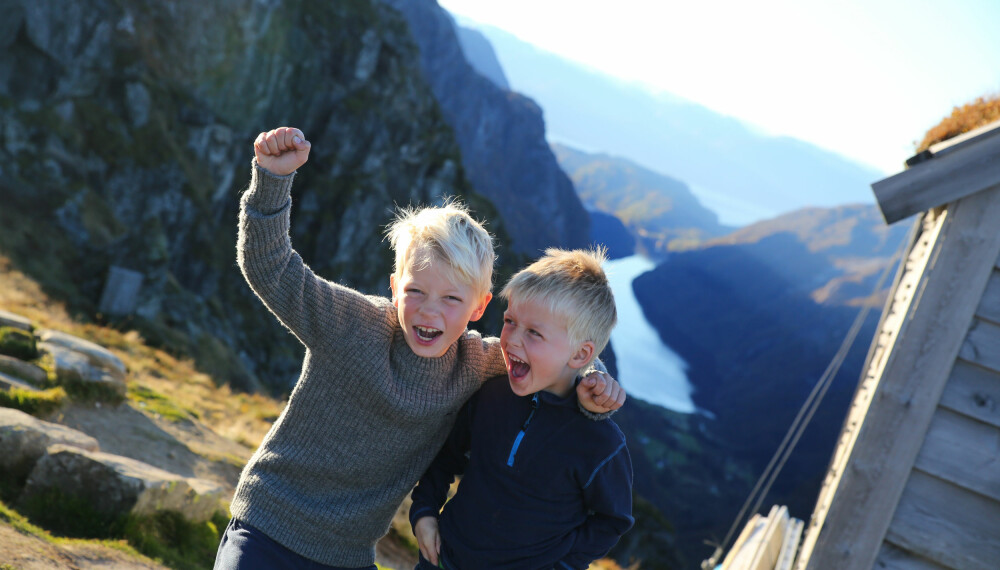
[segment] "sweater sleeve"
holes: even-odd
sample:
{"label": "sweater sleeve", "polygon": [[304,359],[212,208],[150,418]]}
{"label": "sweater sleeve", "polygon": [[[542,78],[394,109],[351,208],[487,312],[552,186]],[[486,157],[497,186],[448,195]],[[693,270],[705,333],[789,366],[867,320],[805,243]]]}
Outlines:
{"label": "sweater sleeve", "polygon": [[412,502],[409,515],[411,526],[415,530],[416,523],[421,517],[432,516],[437,518],[447,499],[448,491],[456,476],[463,474],[469,461],[467,455],[471,442],[471,418],[479,392],[476,392],[462,407],[451,432],[443,447],[421,478],[411,494]]}
{"label": "sweater sleeve", "polygon": [[632,470],[630,456],[623,440],[617,450],[601,462],[590,476],[583,489],[583,499],[589,514],[583,525],[576,529],[574,545],[570,552],[556,565],[556,569],[586,569],[591,562],[604,556],[616,544],[619,539],[635,523],[632,514]]}
{"label": "sweater sleeve", "polygon": [[292,247],[289,233],[291,201],[290,195],[294,173],[286,176],[277,176],[260,167],[254,160],[250,187],[241,198],[237,247],[238,265],[251,288],[269,310],[307,347],[314,348],[321,342],[333,340],[338,333],[355,332],[383,320],[379,309],[368,299],[358,292],[320,278],[308,267]]}

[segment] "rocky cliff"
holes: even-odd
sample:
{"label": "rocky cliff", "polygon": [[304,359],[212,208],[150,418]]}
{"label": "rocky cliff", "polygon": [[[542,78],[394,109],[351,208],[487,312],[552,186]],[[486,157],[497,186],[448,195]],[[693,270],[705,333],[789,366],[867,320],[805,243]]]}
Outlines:
{"label": "rocky cliff", "polygon": [[582,247],[587,244],[589,219],[568,177],[560,168],[546,142],[541,108],[527,97],[498,87],[471,67],[463,54],[453,19],[432,0],[380,0],[399,10],[408,21],[420,50],[422,69],[438,100],[445,118],[454,129],[462,154],[463,165],[473,187],[494,202],[517,251],[534,258],[547,246]]}
{"label": "rocky cliff", "polygon": [[[150,341],[193,355],[206,370],[244,387],[263,382],[283,387],[296,378],[301,350],[252,297],[234,265],[235,224],[239,192],[249,178],[250,144],[257,132],[281,125],[299,125],[314,143],[312,157],[295,182],[292,229],[294,245],[316,272],[370,292],[384,292],[392,259],[381,235],[395,204],[430,203],[445,195],[461,195],[496,229],[496,214],[489,202],[472,192],[463,174],[458,146],[420,69],[419,52],[402,17],[388,5],[360,0],[333,2],[226,0],[215,2],[135,0],[97,0],[85,4],[44,1],[0,0],[0,196],[0,250],[80,315],[94,315],[111,265],[139,271],[143,281],[129,326],[137,326]],[[510,137],[517,127],[505,124],[505,133]],[[486,116],[491,102],[479,102]],[[525,120],[528,130],[541,127]]]}

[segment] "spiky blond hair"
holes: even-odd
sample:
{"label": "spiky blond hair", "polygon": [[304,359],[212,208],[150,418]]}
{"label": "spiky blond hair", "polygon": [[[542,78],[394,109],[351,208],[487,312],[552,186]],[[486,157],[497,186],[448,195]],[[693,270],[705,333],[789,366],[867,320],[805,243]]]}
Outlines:
{"label": "spiky blond hair", "polygon": [[394,221],[387,227],[386,234],[395,255],[394,272],[397,279],[401,277],[404,270],[409,267],[422,268],[437,260],[444,262],[457,278],[484,294],[491,290],[495,256],[492,238],[481,223],[472,218],[467,208],[459,200],[449,199],[441,206],[416,208],[412,207],[399,208]]}
{"label": "spiky blond hair", "polygon": [[607,258],[606,249],[600,248],[589,250],[566,250],[551,248],[546,250],[544,256],[515,274],[499,294],[512,305],[522,301],[536,303],[546,307],[555,315],[565,319],[570,343],[575,346],[586,341],[594,342],[594,358],[598,355],[608,343],[611,332],[617,321],[617,314],[612,290],[602,267]]}

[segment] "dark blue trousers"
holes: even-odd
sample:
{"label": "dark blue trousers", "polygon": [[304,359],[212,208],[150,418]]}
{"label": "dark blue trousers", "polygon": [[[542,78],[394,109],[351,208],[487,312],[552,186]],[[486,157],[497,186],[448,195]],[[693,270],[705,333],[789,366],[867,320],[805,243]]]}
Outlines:
{"label": "dark blue trousers", "polygon": [[213,570],[377,570],[375,565],[356,569],[328,566],[301,556],[275,541],[259,530],[234,518],[230,522],[221,540]]}

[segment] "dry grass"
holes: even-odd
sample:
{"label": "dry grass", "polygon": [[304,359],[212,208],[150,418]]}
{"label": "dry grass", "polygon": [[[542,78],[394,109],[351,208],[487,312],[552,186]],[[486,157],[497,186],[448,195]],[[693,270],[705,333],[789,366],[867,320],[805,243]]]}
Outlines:
{"label": "dry grass", "polygon": [[1000,120],[1000,93],[990,96],[979,97],[972,102],[953,109],[951,115],[945,118],[936,126],[930,129],[918,146],[916,152],[919,153],[933,145],[998,120]]}
{"label": "dry grass", "polygon": [[77,322],[69,314],[64,305],[49,298],[37,283],[14,268],[7,257],[0,256],[0,308],[27,317],[38,327],[61,330],[104,346],[121,358],[128,368],[129,399],[142,410],[181,422],[188,416],[196,418],[218,434],[253,448],[258,445],[283,407],[283,402],[262,395],[233,392],[228,386],[217,386],[211,377],[197,370],[192,361],[175,357],[161,350],[148,347],[137,331],[122,331],[94,324]]}

